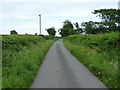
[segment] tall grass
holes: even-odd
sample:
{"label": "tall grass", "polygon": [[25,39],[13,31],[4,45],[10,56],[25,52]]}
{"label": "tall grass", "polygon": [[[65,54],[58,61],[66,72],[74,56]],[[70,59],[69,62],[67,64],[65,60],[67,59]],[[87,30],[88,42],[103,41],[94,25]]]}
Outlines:
{"label": "tall grass", "polygon": [[2,35],[0,35],[0,90],[2,87]]}
{"label": "tall grass", "polygon": [[2,87],[5,88],[29,88],[37,72],[39,67],[43,60],[45,55],[49,48],[53,43],[55,41],[50,40],[46,40],[43,38],[39,36],[3,36],[3,52],[2,69],[3,73],[2,74]]}
{"label": "tall grass", "polygon": [[118,53],[118,46],[120,38],[118,37],[118,33],[108,33],[110,34],[93,35],[79,35],[69,36],[64,39],[64,44],[67,49],[81,62],[95,75],[103,82],[104,82],[107,87],[112,88],[117,88],[119,87],[118,76],[119,78],[118,67],[118,62],[119,58]]}

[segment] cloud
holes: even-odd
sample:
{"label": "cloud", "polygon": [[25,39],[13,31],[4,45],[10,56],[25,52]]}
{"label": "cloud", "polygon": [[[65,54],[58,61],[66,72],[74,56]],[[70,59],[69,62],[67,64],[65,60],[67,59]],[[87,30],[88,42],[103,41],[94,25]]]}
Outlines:
{"label": "cloud", "polygon": [[59,12],[53,15],[54,16],[67,17],[73,16],[76,17],[82,17],[80,16],[84,17],[82,16],[87,17],[89,16],[87,15],[92,16],[94,14],[90,13],[93,11],[91,10],[87,10],[85,9],[81,10],[77,9],[79,10],[72,10],[72,12],[68,11],[67,13],[67,11],[60,13]]}
{"label": "cloud", "polygon": [[118,7],[116,6],[103,6],[96,8],[96,10],[101,9],[109,9],[113,8],[114,9],[118,9]]}
{"label": "cloud", "polygon": [[32,16],[28,16],[16,15],[12,15],[13,18],[20,20],[32,20],[34,18]]}
{"label": "cloud", "polygon": [[8,18],[9,16],[8,15],[4,13],[0,13],[0,19]]}
{"label": "cloud", "polygon": [[28,24],[20,25],[13,25],[9,26],[8,24],[8,26],[4,26],[0,27],[1,29],[1,31],[0,32],[4,34],[4,33],[9,34],[9,33],[11,30],[15,30],[21,34],[23,34],[28,33],[33,34],[37,32],[38,32],[38,24],[32,23]]}
{"label": "cloud", "polygon": [[120,9],[120,0],[118,4],[118,9]]}
{"label": "cloud", "polygon": [[36,17],[31,16],[23,15],[15,13],[11,14],[7,13],[2,13],[1,11],[0,16],[0,20],[8,19],[13,18],[11,19],[22,20],[31,20],[35,18]]}
{"label": "cloud", "polygon": [[[3,8],[2,13],[3,13],[2,17],[5,18],[5,17],[8,18],[8,17],[11,18],[11,17],[21,20],[19,19],[24,20],[29,20],[34,18],[38,18],[37,17],[39,13],[43,14],[41,15],[45,17],[56,16],[64,17],[75,16],[87,16],[92,14],[90,13],[94,11],[94,9],[100,8],[98,9],[102,8],[106,8],[106,7],[110,8],[114,7],[112,8],[117,8],[117,5],[116,7],[111,6],[107,6],[107,5],[104,7],[99,5],[93,6],[95,5],[94,3],[86,4],[82,5],[84,4],[80,4],[78,5],[77,3],[75,4],[71,4],[69,3],[73,1],[75,2],[86,2],[87,0],[69,0],[70,1],[66,4],[57,4],[59,3],[52,5],[54,4],[44,3],[37,3],[35,1],[36,1],[40,2],[39,1],[43,2],[42,1],[46,2],[55,1],[55,2],[60,1],[62,2],[64,0],[34,0],[34,3],[8,3],[4,5],[6,6],[3,6]],[[102,0],[88,0],[89,1],[94,1],[98,2],[99,1],[104,1]],[[16,1],[22,2],[23,1],[22,0],[15,0]],[[104,0],[105,1],[109,1],[109,2],[112,0]],[[13,0],[8,0],[9,1],[15,1]],[[66,3],[68,0],[65,0]],[[24,1],[28,1],[27,0],[23,0]],[[117,0],[113,0],[111,1],[115,1]],[[6,1],[8,1],[6,0],[4,0]],[[29,0],[32,1],[33,0]]]}
{"label": "cloud", "polygon": [[[9,33],[9,30],[15,29],[16,30],[20,33],[26,33],[26,32],[34,34],[35,32],[39,33],[39,20],[38,16],[41,12],[42,16],[42,33],[46,34],[48,33],[44,30],[47,28],[55,27],[56,29],[57,30],[62,27],[64,21],[66,20],[70,20],[73,22],[71,23],[78,22],[93,20],[99,20],[99,18],[96,18],[94,14],[90,13],[94,11],[94,9],[109,8],[115,8],[117,7],[116,2],[117,4],[117,0],[2,0],[2,3],[0,9],[0,20],[2,19],[3,22],[1,32],[4,33]],[[108,2],[109,3],[104,3],[104,2]],[[1,9],[2,7],[2,11]],[[16,3],[17,2],[19,3]],[[94,2],[96,3],[93,3]],[[114,2],[116,3],[113,3]]]}
{"label": "cloud", "polygon": [[[1,28],[0,33],[5,34],[9,34],[11,30],[15,30],[20,34],[25,34],[26,33],[30,34],[39,33],[39,23],[25,23],[27,24],[22,24],[18,25],[14,24],[15,25],[10,25],[0,26],[0,30]],[[53,27],[55,27],[57,31],[58,27],[62,27],[62,23],[60,24],[58,24],[55,22],[53,23],[42,24],[42,34],[47,35],[48,35],[47,31],[45,29]]]}
{"label": "cloud", "polygon": [[0,0],[3,2],[82,2],[80,3],[85,2],[118,2],[118,0]]}

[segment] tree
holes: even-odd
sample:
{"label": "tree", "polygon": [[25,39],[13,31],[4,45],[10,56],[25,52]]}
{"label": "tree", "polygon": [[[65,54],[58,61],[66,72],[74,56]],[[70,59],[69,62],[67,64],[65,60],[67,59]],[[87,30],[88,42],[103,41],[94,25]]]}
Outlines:
{"label": "tree", "polygon": [[80,28],[78,22],[74,23],[74,24],[77,30],[78,29]]}
{"label": "tree", "polygon": [[87,34],[92,34],[93,32],[93,21],[88,21],[90,22],[84,22],[80,25],[84,27],[84,32]]}
{"label": "tree", "polygon": [[73,29],[73,23],[72,25],[71,21],[67,20],[64,22],[62,23],[64,23],[63,28],[72,29]]}
{"label": "tree", "polygon": [[54,36],[55,36],[56,32],[54,27],[46,29],[49,35]]}
{"label": "tree", "polygon": [[117,22],[119,17],[118,14],[118,10],[116,9],[100,9],[98,10],[93,10],[95,11],[91,13],[96,14],[104,21],[115,22]]}
{"label": "tree", "polygon": [[64,25],[63,23],[63,28],[62,28],[58,30],[60,32],[58,33],[62,35],[62,37],[74,34],[76,33],[73,27],[73,23],[72,25],[71,21],[67,20],[64,22],[63,21]]}
{"label": "tree", "polygon": [[84,22],[80,25],[83,26],[83,29],[86,34],[98,34],[107,32],[105,26],[103,22],[96,22],[90,21],[88,22]]}
{"label": "tree", "polygon": [[37,33],[33,34],[36,35],[37,35]]}
{"label": "tree", "polygon": [[76,28],[76,33],[78,34],[82,34],[83,33],[83,29],[81,28],[80,27],[77,21],[75,24],[74,22],[74,24]]}
{"label": "tree", "polygon": [[14,34],[19,34],[14,30],[13,30],[9,32],[11,33],[9,34],[13,35]]}
{"label": "tree", "polygon": [[[118,10],[116,9],[101,9],[97,10],[93,10],[95,11],[91,13],[96,14],[98,15],[96,16],[98,16],[103,20],[104,24],[104,26],[105,24],[108,30],[108,32],[113,31],[119,31],[117,29],[119,22],[120,24],[120,19],[118,11],[119,12],[120,12],[119,8]],[[118,23],[118,24],[117,25],[117,23]]]}

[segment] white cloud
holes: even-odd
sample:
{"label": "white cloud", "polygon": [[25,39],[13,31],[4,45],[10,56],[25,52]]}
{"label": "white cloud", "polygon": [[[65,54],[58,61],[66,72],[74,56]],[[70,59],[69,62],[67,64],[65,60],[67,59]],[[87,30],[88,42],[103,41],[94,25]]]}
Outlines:
{"label": "white cloud", "polygon": [[118,2],[120,0],[0,0],[3,2]]}
{"label": "white cloud", "polygon": [[[5,33],[7,32],[9,35],[9,30],[15,29],[16,30],[20,33],[24,33],[23,34],[27,32],[33,34],[36,32],[39,33],[39,27],[38,18],[38,14],[41,13],[42,15],[42,33],[46,34],[48,33],[44,30],[47,28],[55,27],[57,30],[62,27],[63,23],[62,22],[68,19],[72,21],[72,23],[77,22],[82,22],[90,20],[97,20],[100,18],[96,18],[94,14],[90,13],[94,11],[94,9],[109,8],[115,8],[117,7],[116,2],[119,0],[0,0],[4,3],[1,4],[0,11],[0,20],[3,19],[3,21],[2,28],[0,32]],[[101,3],[87,3],[89,2],[103,2]],[[13,3],[14,2],[20,2],[18,3]],[[109,2],[107,3],[102,3],[104,2]],[[33,2],[34,3],[29,3],[29,2]],[[28,2],[26,3],[23,2]],[[115,2],[114,4],[112,3]],[[11,3],[9,3],[10,1]],[[1,9],[2,7],[2,11]],[[81,3],[82,2],[84,3]]]}
{"label": "white cloud", "polygon": [[13,15],[14,18],[20,20],[29,20],[33,19],[32,16],[25,16],[17,15]]}
{"label": "white cloud", "polygon": [[96,10],[101,9],[109,9],[113,8],[114,9],[118,9],[118,7],[116,6],[104,6],[96,8],[95,7]]}
{"label": "white cloud", "polygon": [[31,24],[33,23],[30,24],[18,25],[4,26],[0,27],[1,29],[0,33],[6,34],[4,33],[9,34],[11,30],[15,30],[20,34],[25,34],[26,33],[33,34],[37,32],[38,34],[38,25],[36,24]]}
{"label": "white cloud", "polygon": [[8,18],[9,16],[7,14],[3,13],[0,12],[0,19]]}
{"label": "white cloud", "polygon": [[0,20],[14,18],[12,19],[23,20],[31,20],[35,18],[33,16],[29,16],[25,15],[27,16],[15,13],[10,14],[12,13],[8,14],[10,13],[4,13],[0,12]]}
{"label": "white cloud", "polygon": [[118,9],[120,9],[120,0],[118,4]]}
{"label": "white cloud", "polygon": [[[63,5],[57,4],[56,5],[43,3],[37,4],[36,2],[34,3],[27,3],[21,4],[23,3],[18,4],[20,3],[12,4],[8,4],[9,6],[8,7],[11,11],[11,13],[8,9],[7,11],[7,7],[4,7],[3,8],[3,12],[2,12],[3,14],[1,18],[10,17],[11,19],[11,17],[21,20],[19,19],[24,20],[29,20],[37,17],[37,16],[40,12],[42,15],[42,16],[46,17],[50,16],[48,17],[53,16],[60,16],[64,17],[67,16],[65,17],[69,16],[67,17],[72,16],[84,16],[93,15],[90,13],[94,11],[94,9],[107,8],[117,8],[117,5],[116,7],[111,6],[107,7],[109,6],[102,7],[104,6],[100,7],[96,8],[96,7],[89,8],[89,5],[88,7],[86,6],[90,4],[85,5],[87,4],[85,4],[83,8],[83,6],[81,7],[82,6],[69,5],[68,3],[68,7],[67,5]],[[70,0],[69,1],[70,4],[70,2],[74,1],[75,2],[79,2],[94,1],[110,1],[108,2],[113,1],[118,1],[116,0]],[[45,2],[50,1],[48,2],[53,1],[57,2],[60,1],[62,2],[63,0],[34,0],[35,1],[42,1],[40,2],[45,1],[43,2],[47,1]],[[17,1],[22,2],[22,0],[18,0],[14,0]],[[7,1],[15,1],[13,0],[4,0]],[[24,1],[29,1],[27,0],[23,0]],[[30,1],[34,1],[32,0],[30,0]],[[66,0],[64,1],[68,1],[68,0]],[[4,9],[5,8],[5,11]]]}
{"label": "white cloud", "polygon": [[79,17],[77,16],[82,17],[80,16],[84,17],[82,16],[87,17],[89,15],[90,16],[94,15],[90,12],[92,12],[92,10],[88,10],[84,9],[85,10],[78,10],[80,9],[76,10],[77,11],[74,10],[71,12],[68,11],[68,12],[59,13],[59,12],[53,15],[53,16],[57,16],[68,17],[70,16]]}

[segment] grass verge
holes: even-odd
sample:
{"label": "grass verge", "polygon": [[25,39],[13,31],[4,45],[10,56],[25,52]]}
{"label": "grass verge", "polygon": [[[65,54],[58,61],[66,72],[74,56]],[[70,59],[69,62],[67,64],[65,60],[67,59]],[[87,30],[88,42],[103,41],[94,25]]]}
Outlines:
{"label": "grass verge", "polygon": [[[95,38],[95,36],[90,35],[84,36],[71,36],[73,39],[72,40],[68,37],[67,36],[64,40],[64,44],[67,49],[82,63],[95,75],[109,88],[118,88],[119,86],[119,81],[118,83],[119,78],[118,67],[118,61],[119,59],[118,52],[114,44],[112,45],[114,46],[110,46],[111,48],[109,49],[108,45],[107,47],[107,43],[103,45],[105,48],[102,47],[102,48],[101,50],[101,45],[99,46],[100,45],[94,46],[93,44],[89,43],[90,42],[94,42],[95,44],[95,45],[99,42],[100,39],[101,41],[101,34],[100,37],[98,35],[97,37],[99,37],[99,39],[95,39],[98,41],[97,43],[93,38]],[[84,40],[82,41],[80,41],[77,39],[81,37],[84,37]],[[86,40],[85,37],[89,37],[90,36],[90,38],[93,37],[92,39]],[[105,35],[102,35],[108,40],[110,38]],[[113,38],[110,39],[114,40],[113,39],[117,41],[118,39],[117,40]],[[106,40],[102,41],[104,43],[107,41],[104,41]],[[114,51],[109,51],[110,49]],[[111,53],[113,53],[112,57],[111,54]],[[113,42],[112,40],[111,42]],[[108,47],[108,49],[106,48]],[[81,42],[83,43],[80,43]]]}
{"label": "grass verge", "polygon": [[[40,65],[41,65],[41,64],[43,60],[45,55],[50,47],[53,43],[55,41],[51,40],[45,40],[40,37],[37,37],[36,42],[34,39],[33,41],[31,40],[33,43],[32,43],[29,41],[27,41],[33,38],[29,37],[30,38],[23,41],[25,41],[25,43],[23,42],[22,41],[23,38],[19,40],[22,42],[20,43],[17,45],[17,43],[12,45],[5,46],[6,44],[3,46],[8,47],[10,48],[8,49],[3,49],[3,53],[2,68],[2,88],[29,88],[35,76],[36,75]],[[20,47],[18,48],[14,49],[16,50],[11,50],[12,47],[13,49],[16,45],[18,46]],[[30,45],[28,46],[23,46],[23,44],[26,45]],[[24,39],[26,38],[26,36],[23,36],[25,37]],[[15,45],[14,47],[11,46]],[[21,36],[19,37],[18,35],[19,39]],[[18,42],[20,41],[15,41]],[[9,37],[8,35],[7,37]],[[15,37],[17,37],[16,35]],[[4,41],[4,38],[3,39]],[[39,39],[40,38],[42,39]],[[39,41],[40,40],[42,41]],[[21,44],[22,43],[22,46]]]}
{"label": "grass verge", "polygon": [[2,89],[2,35],[0,35],[0,90]]}

